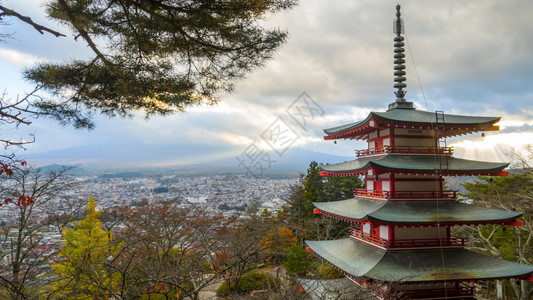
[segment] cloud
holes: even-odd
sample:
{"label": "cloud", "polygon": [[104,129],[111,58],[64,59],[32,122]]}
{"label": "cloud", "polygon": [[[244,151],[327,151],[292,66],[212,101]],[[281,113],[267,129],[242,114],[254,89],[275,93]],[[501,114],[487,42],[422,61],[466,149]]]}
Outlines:
{"label": "cloud", "polygon": [[[403,6],[403,16],[409,38],[408,64],[408,98],[429,110],[442,110],[470,114],[483,114],[489,109],[518,112],[531,105],[530,96],[533,90],[530,84],[533,60],[529,57],[529,50],[533,44],[529,37],[521,38],[524,27],[520,24],[528,24],[529,15],[522,13],[523,6],[533,6],[522,2],[516,2],[513,8],[503,7],[495,2],[474,1],[471,5],[460,1],[451,1],[440,9],[435,9],[435,2],[427,1],[413,6],[408,3]],[[392,48],[391,22],[394,11],[394,4],[345,1],[337,2],[333,5],[311,0],[301,3],[298,8],[271,21],[283,28],[287,28],[291,34],[289,42],[281,48],[278,55],[263,68],[254,72],[245,80],[239,83],[237,97],[263,104],[267,110],[288,102],[302,91],[306,91],[320,102],[343,105],[345,110],[355,107],[382,110],[393,100]],[[418,76],[411,61],[411,50],[416,63]],[[509,101],[516,104],[509,107]]]}
{"label": "cloud", "polygon": [[[511,122],[508,122],[507,125],[503,126],[502,130],[499,132],[504,133],[527,132],[533,132],[533,122],[526,123],[520,122],[512,122],[512,125],[510,124]],[[533,143],[533,139],[528,142]],[[521,123],[523,124],[519,125],[517,125]]]}
{"label": "cloud", "polygon": [[9,49],[0,49],[0,59],[9,65],[20,68],[25,68],[35,64],[42,61],[44,60],[33,55]]}
{"label": "cloud", "polygon": [[533,132],[515,132],[511,133],[503,133],[474,138],[470,137],[468,140],[464,140],[451,144],[454,148],[454,156],[462,158],[495,162],[509,162],[510,158],[506,155],[513,149],[522,149],[525,145],[530,144],[533,139]]}
{"label": "cloud", "polygon": [[[223,96],[221,104],[211,107],[206,106],[191,108],[188,113],[145,121],[141,115],[130,120],[98,118],[94,132],[78,132],[39,120],[33,125],[38,141],[34,148],[47,149],[95,143],[125,142],[155,144],[162,140],[175,144],[181,143],[242,145],[260,139],[260,135],[305,90],[325,111],[325,115],[312,120],[297,147],[344,155],[354,155],[353,150],[367,146],[357,141],[322,141],[322,129],[363,120],[370,111],[384,111],[393,100],[393,45],[392,22],[394,18],[396,1],[362,1],[340,0],[333,3],[320,0],[305,0],[292,10],[274,16],[266,22],[267,26],[289,30],[290,38],[272,59],[237,83],[237,93]],[[455,140],[458,155],[474,155],[465,150],[470,147],[480,153],[482,144],[497,148],[495,157],[502,158],[507,144],[519,146],[530,137],[533,115],[533,64],[530,13],[533,9],[533,2],[528,0],[497,1],[475,0],[466,2],[461,0],[441,1],[429,0],[402,3],[402,13],[408,42],[407,53],[407,99],[415,102],[418,108],[429,111],[442,110],[446,113],[491,116],[502,116],[502,131],[498,137],[488,136],[482,140],[475,140],[469,144],[462,139]],[[0,52],[0,58],[7,63],[4,53],[22,54],[21,58],[9,60],[26,66],[30,58],[42,57],[55,61],[87,55],[88,49],[81,43],[73,42],[72,37],[64,38],[42,36],[26,26],[17,25],[18,41],[9,43]]]}

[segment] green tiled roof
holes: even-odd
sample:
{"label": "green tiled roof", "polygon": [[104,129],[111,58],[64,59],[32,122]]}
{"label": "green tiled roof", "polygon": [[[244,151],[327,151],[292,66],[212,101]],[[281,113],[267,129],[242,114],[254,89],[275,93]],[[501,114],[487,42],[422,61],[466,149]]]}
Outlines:
{"label": "green tiled roof", "polygon": [[[395,155],[388,155],[383,157],[363,159],[358,159],[342,163],[326,165],[321,166],[323,171],[335,173],[356,172],[364,170],[370,167],[385,168],[383,169],[391,170],[430,172],[439,170],[440,166],[438,158],[434,156],[417,156]],[[448,163],[447,171],[452,172],[465,172],[472,171],[472,173],[497,171],[502,170],[507,167],[508,163],[499,163],[478,161],[448,157],[443,157]]]}
{"label": "green tiled roof", "polygon": [[344,132],[358,127],[364,124],[370,120],[370,114],[365,120],[357,122],[339,126],[322,130],[327,134],[336,134]]}
{"label": "green tiled roof", "polygon": [[519,212],[480,207],[461,203],[453,201],[388,201],[388,202],[357,198],[331,202],[314,202],[315,207],[324,212],[348,219],[362,221],[368,219],[394,224],[401,223],[405,224],[444,223],[450,223],[454,224],[495,222],[513,220],[520,217],[523,213]]}
{"label": "green tiled roof", "polygon": [[400,251],[386,251],[348,238],[339,240],[325,241],[306,241],[307,245],[318,255],[348,274],[358,277],[362,276],[381,281],[409,282],[492,279],[499,278],[514,278],[533,274],[533,266],[525,265],[502,260],[462,249],[424,250]]}
{"label": "green tiled roof", "polygon": [[387,252],[378,248],[361,243],[357,243],[354,239],[348,238],[346,239],[324,241],[306,241],[306,244],[317,254],[343,271],[353,276],[359,277],[364,276],[374,268],[381,260],[386,253]]}
{"label": "green tiled roof", "polygon": [[[435,112],[430,112],[411,109],[394,109],[384,112],[372,112],[362,121],[327,129],[323,129],[326,134],[338,134],[358,127],[364,124],[373,118],[376,118],[393,122],[399,122],[409,124],[431,124],[436,122],[436,116]],[[444,114],[444,124],[456,126],[461,125],[469,126],[479,124],[492,124],[499,121],[501,117],[488,117],[470,116],[458,115]]]}
{"label": "green tiled roof", "polygon": [[352,199],[329,202],[313,202],[314,206],[324,212],[332,214],[337,216],[354,220],[366,220],[368,215],[380,210],[384,206],[389,203],[384,201],[371,200],[356,198]]}

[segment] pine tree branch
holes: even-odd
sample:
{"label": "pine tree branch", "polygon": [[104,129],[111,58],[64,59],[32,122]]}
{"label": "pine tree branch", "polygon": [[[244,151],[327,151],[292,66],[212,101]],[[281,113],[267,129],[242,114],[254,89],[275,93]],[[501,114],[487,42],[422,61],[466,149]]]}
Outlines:
{"label": "pine tree branch", "polygon": [[13,16],[28,24],[29,24],[35,28],[40,34],[44,34],[44,32],[48,32],[52,34],[57,37],[61,37],[61,36],[65,37],[67,36],[59,32],[53,30],[47,27],[41,25],[34,22],[33,21],[30,17],[21,15],[21,14],[11,9],[9,9],[1,5],[0,4],[0,9],[2,12],[0,16]]}
{"label": "pine tree branch", "polygon": [[72,25],[79,33],[82,38],[86,41],[88,45],[93,51],[106,65],[111,66],[114,64],[106,58],[104,54],[100,51],[85,29],[79,26],[77,20],[78,20],[75,14],[64,0],[58,0],[58,2],[65,11]]}

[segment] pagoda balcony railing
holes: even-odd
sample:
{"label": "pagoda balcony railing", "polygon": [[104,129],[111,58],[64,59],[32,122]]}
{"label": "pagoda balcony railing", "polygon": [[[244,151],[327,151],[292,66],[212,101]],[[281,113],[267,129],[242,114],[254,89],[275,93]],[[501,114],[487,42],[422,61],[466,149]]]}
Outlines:
{"label": "pagoda balcony railing", "polygon": [[390,153],[413,154],[423,154],[446,155],[453,155],[453,147],[440,147],[418,146],[384,146],[384,147],[369,149],[355,150],[357,157],[363,156],[385,154]]}
{"label": "pagoda balcony railing", "polygon": [[464,247],[465,243],[465,239],[460,237],[452,236],[448,239],[441,239],[437,238],[427,239],[396,239],[391,241],[363,232],[359,229],[351,228],[350,231],[350,236],[355,239],[369,242],[375,245],[381,246],[387,248],[414,248],[437,247]]}
{"label": "pagoda balcony railing", "polygon": [[389,241],[376,236],[371,235],[363,232],[359,229],[351,228],[350,231],[350,236],[355,239],[369,242],[375,245],[378,245],[386,248],[390,247],[390,243]]}
{"label": "pagoda balcony railing", "polygon": [[380,198],[393,199],[457,199],[457,191],[396,191],[392,192],[388,191],[379,191],[354,188],[354,196],[359,196]]}
{"label": "pagoda balcony railing", "polygon": [[364,196],[368,197],[385,198],[389,198],[390,194],[390,192],[386,191],[379,191],[363,189],[357,188],[355,188],[353,189],[355,197],[356,196]]}
{"label": "pagoda balcony railing", "polygon": [[450,239],[440,239],[436,238],[430,239],[399,239],[395,240],[390,243],[391,247],[396,248],[407,248],[430,247],[440,246],[445,247],[464,247],[466,239],[454,236],[451,236]]}

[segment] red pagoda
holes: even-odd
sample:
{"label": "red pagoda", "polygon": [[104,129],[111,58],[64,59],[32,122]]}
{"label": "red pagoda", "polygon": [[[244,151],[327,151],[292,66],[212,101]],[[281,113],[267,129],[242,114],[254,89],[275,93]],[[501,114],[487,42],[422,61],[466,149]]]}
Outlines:
{"label": "red pagoda", "polygon": [[322,166],[321,176],[365,176],[366,189],[354,189],[355,197],[348,200],[315,203],[315,213],[348,222],[354,225],[350,230],[350,237],[338,240],[318,241],[306,241],[308,249],[345,274],[348,279],[363,287],[371,287],[377,299],[474,299],[473,282],[511,278],[533,281],[533,266],[518,264],[465,250],[465,239],[450,235],[451,226],[495,224],[520,226],[521,212],[484,208],[457,202],[457,191],[445,190],[443,177],[470,175],[505,176],[507,164],[453,158],[453,147],[446,147],[445,138],[483,131],[498,131],[500,117],[479,117],[455,115],[417,110],[405,98],[405,79],[403,23],[400,17],[400,5],[396,6],[394,50],[396,101],[390,104],[387,112],[372,112],[362,121],[324,130],[325,140],[344,139],[366,140],[368,144],[367,149],[356,151],[357,160]]}

